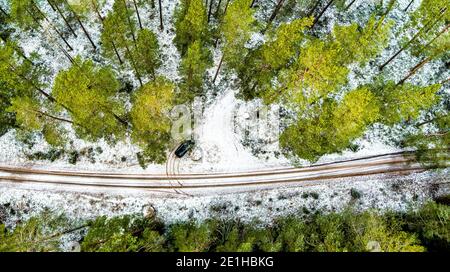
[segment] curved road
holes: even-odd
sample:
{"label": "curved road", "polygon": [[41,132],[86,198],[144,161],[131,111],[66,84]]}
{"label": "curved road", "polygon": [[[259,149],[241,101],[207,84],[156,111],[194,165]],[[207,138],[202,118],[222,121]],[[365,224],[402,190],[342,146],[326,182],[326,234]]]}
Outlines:
{"label": "curved road", "polygon": [[410,152],[400,152],[379,155],[306,167],[269,169],[260,171],[247,172],[202,174],[198,173],[190,174],[182,174],[154,175],[123,173],[99,172],[81,172],[57,170],[45,170],[4,165],[0,165],[0,181],[28,183],[87,186],[144,189],[154,190],[158,189],[169,190],[190,189],[227,188],[246,187],[259,185],[266,186],[273,186],[294,185],[309,181],[319,181],[350,177],[366,176],[382,174],[405,174],[427,170],[414,161],[414,154]]}

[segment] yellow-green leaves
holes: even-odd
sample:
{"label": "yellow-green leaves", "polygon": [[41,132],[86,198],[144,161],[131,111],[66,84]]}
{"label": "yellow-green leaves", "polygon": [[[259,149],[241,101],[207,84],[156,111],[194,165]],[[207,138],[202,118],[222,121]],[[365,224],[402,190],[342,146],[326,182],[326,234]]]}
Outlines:
{"label": "yellow-green leaves", "polygon": [[294,124],[287,128],[280,137],[280,144],[287,150],[301,158],[313,161],[317,160],[321,156],[329,153],[338,152],[348,147],[352,141],[362,136],[368,126],[372,124],[379,119],[379,104],[377,99],[373,93],[364,87],[349,92],[344,97],[340,103],[326,99],[320,106],[316,105],[309,110],[305,117],[301,118]]}
{"label": "yellow-green leaves", "polygon": [[277,69],[285,67],[289,60],[296,57],[303,42],[305,37],[305,30],[313,24],[313,17],[306,17],[308,18],[297,19],[289,23],[281,24],[274,32],[269,34],[269,39],[263,46],[261,50],[263,64],[271,67],[268,69]]}
{"label": "yellow-green leaves", "polygon": [[234,0],[229,6],[223,20],[221,27],[224,43],[223,51],[224,61],[230,69],[236,69],[240,66],[244,65],[246,63],[242,63],[242,56],[246,53],[245,45],[249,40],[252,33],[255,29],[254,25],[255,19],[253,15],[254,11],[250,8],[251,0]]}
{"label": "yellow-green leaves", "polygon": [[40,120],[37,113],[40,111],[40,107],[39,103],[36,99],[29,97],[16,97],[11,100],[11,106],[7,110],[7,111],[15,113],[16,118],[16,122],[26,129],[31,131],[36,130],[42,129],[43,123],[42,125],[42,120]]}
{"label": "yellow-green leaves", "polygon": [[202,0],[183,0],[181,3],[181,8],[177,9],[174,15],[175,19],[176,37],[174,38],[174,42],[183,57],[185,55],[189,47],[192,43],[196,41],[201,41],[203,45],[208,39],[208,25],[207,20],[206,9]]}
{"label": "yellow-green leaves", "polygon": [[[148,134],[150,137],[153,131],[157,131],[168,132],[170,129],[170,120],[168,117],[168,113],[171,108],[174,94],[174,85],[167,80],[159,76],[155,81],[147,83],[136,92],[133,99],[133,106],[130,113],[133,126],[133,132],[139,134]],[[136,141],[141,141],[140,137],[136,137]],[[145,139],[141,140],[145,143]]]}
{"label": "yellow-green leaves", "polygon": [[295,69],[290,71],[290,77],[287,84],[289,92],[288,93],[293,95],[292,98],[301,105],[303,103],[313,103],[317,99],[326,95],[331,92],[335,91],[346,82],[349,69],[338,62],[340,55],[339,50],[320,40],[311,40],[302,51],[298,60]]}
{"label": "yellow-green leaves", "polygon": [[143,149],[143,153],[139,155],[142,166],[149,162],[154,162],[161,163],[166,159],[165,154],[170,142],[170,136],[169,132],[171,127],[171,122],[169,118],[169,112],[171,109],[174,96],[174,85],[166,79],[158,76],[155,80],[144,85],[134,94],[133,101],[133,105],[130,114],[132,126],[132,132],[131,136],[133,141]]}
{"label": "yellow-green leaves", "polygon": [[125,132],[123,124],[120,120],[120,116],[124,113],[123,103],[118,100],[116,95],[119,88],[119,84],[111,68],[97,66],[90,60],[83,61],[78,57],[74,60],[74,65],[67,70],[60,71],[55,80],[52,93],[59,103],[70,109],[69,113],[74,123],[79,124],[75,128],[80,137],[95,140],[102,138],[113,141],[122,138]]}
{"label": "yellow-green leaves", "polygon": [[42,18],[41,14],[37,12],[33,3],[34,0],[11,0],[11,18],[22,28],[27,30],[32,29],[38,27],[38,23]]}
{"label": "yellow-green leaves", "polygon": [[334,26],[332,33],[332,37],[334,45],[340,53],[341,60],[340,61],[346,64],[356,62],[363,65],[368,61],[373,58],[384,49],[387,45],[391,27],[393,22],[382,23],[373,16],[368,21],[365,26],[361,27],[355,23],[348,26]]}
{"label": "yellow-green leaves", "polygon": [[200,42],[201,41],[196,41],[190,45],[187,52],[185,56],[182,60],[180,68],[180,72],[183,76],[183,81],[181,85],[182,93],[181,101],[187,100],[190,101],[197,95],[201,94],[203,90],[203,78],[206,70],[211,64],[209,53],[208,51],[205,51]]}
{"label": "yellow-green leaves", "polygon": [[154,80],[155,76],[155,70],[161,65],[159,45],[156,35],[151,31],[147,29],[143,29],[138,32],[136,46],[133,51],[133,57],[136,63],[136,67],[139,71],[140,74],[145,74],[150,75]]}
{"label": "yellow-green leaves", "polygon": [[381,111],[383,115],[382,122],[391,125],[404,121],[410,121],[415,119],[419,116],[420,111],[430,107],[438,101],[438,96],[436,96],[436,92],[441,88],[440,84],[436,84],[423,87],[410,84],[404,84],[396,86],[393,82],[389,82],[379,91],[384,103]]}
{"label": "yellow-green leaves", "polygon": [[267,35],[267,41],[262,46],[246,55],[244,61],[245,65],[240,66],[238,72],[238,76],[240,80],[241,89],[244,98],[249,99],[255,97],[263,97],[266,103],[270,103],[279,98],[279,93],[274,88],[272,82],[276,77],[281,69],[286,69],[297,59],[302,45],[305,41],[307,27],[311,26],[313,21],[312,17],[297,19],[289,23],[281,24],[278,28]]}

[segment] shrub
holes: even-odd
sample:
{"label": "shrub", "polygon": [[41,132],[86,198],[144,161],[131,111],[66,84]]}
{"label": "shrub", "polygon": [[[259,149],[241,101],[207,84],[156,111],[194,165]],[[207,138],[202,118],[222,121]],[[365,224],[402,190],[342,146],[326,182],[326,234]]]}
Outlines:
{"label": "shrub", "polygon": [[352,188],[350,192],[352,199],[360,199],[362,195],[360,192],[353,188]]}

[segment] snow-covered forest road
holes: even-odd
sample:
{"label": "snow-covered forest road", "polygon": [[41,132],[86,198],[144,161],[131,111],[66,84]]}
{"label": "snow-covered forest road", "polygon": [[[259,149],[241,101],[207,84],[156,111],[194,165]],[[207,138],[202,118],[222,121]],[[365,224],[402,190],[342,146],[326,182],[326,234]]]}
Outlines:
{"label": "snow-covered forest road", "polygon": [[46,170],[8,166],[4,165],[0,166],[0,182],[12,182],[61,185],[70,186],[83,186],[87,188],[91,186],[102,188],[135,189],[167,193],[173,192],[183,194],[211,194],[238,189],[241,191],[268,188],[285,185],[292,186],[311,181],[329,180],[348,177],[366,176],[382,174],[406,174],[427,170],[414,160],[413,154],[401,152],[374,156],[300,168],[291,168],[269,169],[261,171],[228,173],[202,174],[151,175],[99,172],[78,172],[55,170]]}

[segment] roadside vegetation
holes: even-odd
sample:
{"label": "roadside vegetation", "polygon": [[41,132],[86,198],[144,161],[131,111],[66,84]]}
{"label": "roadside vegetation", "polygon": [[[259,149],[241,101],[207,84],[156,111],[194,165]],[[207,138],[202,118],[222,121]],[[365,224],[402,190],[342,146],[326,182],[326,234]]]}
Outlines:
{"label": "roadside vegetation", "polygon": [[63,216],[57,216],[48,212],[19,224],[13,229],[5,229],[4,225],[0,225],[0,251],[61,251],[61,236],[73,233],[81,233],[78,250],[90,252],[248,252],[256,251],[271,252],[281,251],[286,252],[361,252],[372,251],[397,252],[450,251],[450,206],[448,206],[448,197],[444,197],[437,201],[447,204],[429,202],[416,211],[411,210],[405,213],[372,211],[357,212],[349,208],[339,213],[321,214],[298,214],[274,219],[270,226],[262,226],[257,222],[245,224],[235,220],[213,219],[200,223],[192,221],[166,225],[156,217],[145,217],[137,215],[130,215],[108,218],[103,216],[82,224],[73,224]]}
{"label": "roadside vegetation", "polygon": [[[389,19],[392,11],[400,8],[398,1],[376,1],[375,8],[366,18],[358,18],[358,23],[335,25],[328,30],[324,14],[333,8],[338,16],[349,13],[362,1],[279,0],[267,19],[255,15],[261,9],[261,1],[247,0],[180,0],[174,14],[163,14],[160,1],[114,1],[111,9],[103,14],[104,0],[79,1],[77,5],[65,0],[6,0],[0,6],[0,135],[14,128],[20,141],[40,134],[54,149],[70,145],[69,131],[73,131],[76,137],[94,143],[102,138],[112,145],[128,137],[142,150],[137,154],[143,164],[163,162],[171,145],[169,112],[173,105],[192,101],[194,97],[204,95],[207,88],[222,80],[232,80],[239,89],[239,96],[244,100],[261,99],[267,104],[277,104],[290,114],[284,117],[285,126],[279,140],[285,156],[317,161],[322,155],[343,151],[375,124],[404,128],[408,133],[397,141],[397,145],[425,150],[431,148],[447,149],[449,142],[448,91],[448,79],[435,80],[429,77],[427,85],[417,85],[410,80],[429,63],[440,63],[448,69],[450,47],[449,32],[450,10],[447,0],[423,0],[417,8],[402,7],[402,12],[409,18],[402,28],[392,32],[395,21]],[[21,47],[23,36],[34,35],[43,40],[67,61],[67,68],[53,72],[45,60],[48,56],[27,52]],[[179,79],[170,78],[159,69],[164,62],[164,51],[157,38],[164,31],[174,31],[174,43],[181,57],[178,73]],[[385,71],[404,54],[418,60],[406,75],[393,75]],[[355,67],[377,68],[356,85],[349,84],[349,76]],[[393,37],[399,39],[398,49],[380,63],[379,58],[389,47]],[[160,22],[157,30],[146,27],[148,18],[142,15],[143,10],[155,15],[150,19]],[[79,44],[69,42],[78,35],[83,35],[85,52],[75,56]],[[172,16],[174,29],[167,30],[163,22],[164,16]],[[88,21],[97,25],[101,33],[89,33]],[[421,156],[434,162],[442,161],[442,156]],[[220,60],[214,66],[213,51],[218,51]],[[262,37],[256,45],[248,45],[256,35]],[[132,76],[132,80],[124,80],[124,75]],[[213,76],[206,71],[214,68]]]}

